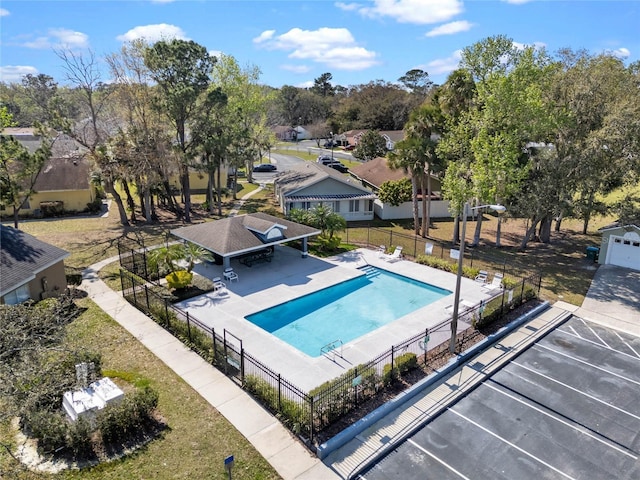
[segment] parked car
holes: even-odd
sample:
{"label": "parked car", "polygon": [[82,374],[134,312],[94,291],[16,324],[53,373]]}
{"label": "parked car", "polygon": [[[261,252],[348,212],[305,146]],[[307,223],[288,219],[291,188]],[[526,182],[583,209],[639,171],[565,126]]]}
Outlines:
{"label": "parked car", "polygon": [[320,164],[326,165],[335,161],[334,160],[331,156],[324,155],[320,155],[317,159],[317,163],[322,163]]}
{"label": "parked car", "polygon": [[253,171],[256,172],[267,172],[276,171],[277,169],[276,165],[270,164],[260,164],[255,166],[254,165]]}
{"label": "parked car", "polygon": [[344,145],[343,149],[349,151],[353,150],[354,148],[355,150],[355,145],[350,144],[345,146]]}
{"label": "parked car", "polygon": [[340,162],[338,161],[333,161],[335,162],[331,162],[326,165],[327,166],[336,170],[337,170],[342,173],[346,173],[349,171],[348,167],[347,167]]}

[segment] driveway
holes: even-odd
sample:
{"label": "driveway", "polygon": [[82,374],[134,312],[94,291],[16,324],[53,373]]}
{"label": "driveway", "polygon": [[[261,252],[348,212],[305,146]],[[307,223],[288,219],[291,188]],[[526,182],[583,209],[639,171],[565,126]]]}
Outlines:
{"label": "driveway", "polygon": [[640,332],[640,271],[609,265],[601,265],[597,270],[579,313],[582,318],[589,319],[603,323],[609,323],[627,331]]}

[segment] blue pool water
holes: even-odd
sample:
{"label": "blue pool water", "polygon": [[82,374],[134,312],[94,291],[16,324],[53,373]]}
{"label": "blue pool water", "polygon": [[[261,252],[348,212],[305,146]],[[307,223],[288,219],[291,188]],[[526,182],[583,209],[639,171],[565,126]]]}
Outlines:
{"label": "blue pool water", "polygon": [[446,290],[374,267],[366,267],[366,275],[346,281],[323,290],[293,300],[245,317],[251,322],[310,356],[316,357],[321,355],[321,348],[327,344],[336,340],[346,343],[440,299],[453,292]]}

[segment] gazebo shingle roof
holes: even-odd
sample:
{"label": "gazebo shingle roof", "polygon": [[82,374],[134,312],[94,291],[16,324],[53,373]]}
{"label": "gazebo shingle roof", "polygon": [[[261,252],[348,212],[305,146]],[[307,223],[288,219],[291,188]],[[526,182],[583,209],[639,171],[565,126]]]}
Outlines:
{"label": "gazebo shingle roof", "polygon": [[[268,246],[282,243],[319,234],[321,232],[315,228],[293,222],[263,213],[253,213],[180,228],[170,231],[172,235],[193,243],[221,256],[232,256],[264,248]],[[271,242],[261,240],[255,232],[265,234],[274,227],[281,227],[283,236]]]}

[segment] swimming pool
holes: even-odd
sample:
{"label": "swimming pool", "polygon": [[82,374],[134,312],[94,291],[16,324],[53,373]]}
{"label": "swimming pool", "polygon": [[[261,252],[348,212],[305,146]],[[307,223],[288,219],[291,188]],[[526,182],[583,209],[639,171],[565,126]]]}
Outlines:
{"label": "swimming pool", "polygon": [[331,342],[338,340],[346,343],[363,335],[377,329],[452,293],[451,291],[444,289],[378,268],[368,266],[364,268],[364,275],[250,315],[244,318],[310,356],[316,357],[321,355],[321,348]]}

